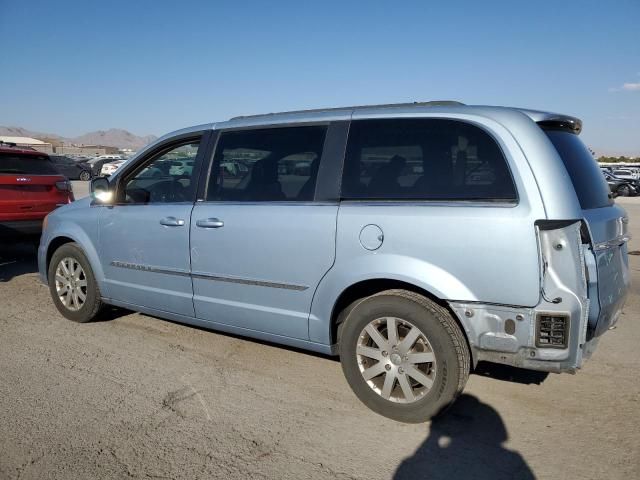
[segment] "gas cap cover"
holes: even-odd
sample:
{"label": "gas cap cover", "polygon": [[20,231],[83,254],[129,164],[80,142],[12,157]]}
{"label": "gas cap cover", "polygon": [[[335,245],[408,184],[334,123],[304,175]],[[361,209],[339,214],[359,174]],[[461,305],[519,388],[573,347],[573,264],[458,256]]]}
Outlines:
{"label": "gas cap cover", "polygon": [[362,246],[366,249],[372,251],[377,250],[383,244],[384,238],[384,234],[381,228],[374,224],[370,224],[363,227],[360,233],[359,239]]}

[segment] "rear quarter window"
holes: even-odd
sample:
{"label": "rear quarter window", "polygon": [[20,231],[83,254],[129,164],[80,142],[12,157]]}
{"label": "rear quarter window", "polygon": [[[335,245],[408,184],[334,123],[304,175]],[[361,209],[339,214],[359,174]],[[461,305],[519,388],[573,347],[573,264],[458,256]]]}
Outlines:
{"label": "rear quarter window", "polygon": [[9,153],[0,153],[0,174],[17,175],[60,175],[47,156],[28,155],[24,155]]}
{"label": "rear quarter window", "polygon": [[608,185],[596,161],[588,149],[576,134],[564,130],[544,129],[547,136],[555,147],[567,170],[580,203],[583,210],[598,208],[609,206],[613,203]]}
{"label": "rear quarter window", "polygon": [[353,121],[351,125],[342,182],[342,200],[427,200],[498,201],[515,202],[517,198],[515,186],[505,158],[495,140],[478,127],[464,122],[440,119],[382,119]]}

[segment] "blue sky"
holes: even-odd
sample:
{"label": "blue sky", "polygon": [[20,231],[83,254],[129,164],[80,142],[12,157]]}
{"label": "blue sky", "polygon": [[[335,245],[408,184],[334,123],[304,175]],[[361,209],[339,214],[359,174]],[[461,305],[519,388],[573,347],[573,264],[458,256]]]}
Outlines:
{"label": "blue sky", "polygon": [[578,1],[409,1],[317,2],[239,1],[50,1],[0,0],[0,124],[74,136],[93,130],[120,127],[138,134],[160,134],[193,124],[222,120],[234,115],[328,106],[450,99],[470,104],[509,105],[551,110],[576,115],[584,120],[583,139],[599,153],[640,154],[640,0]]}

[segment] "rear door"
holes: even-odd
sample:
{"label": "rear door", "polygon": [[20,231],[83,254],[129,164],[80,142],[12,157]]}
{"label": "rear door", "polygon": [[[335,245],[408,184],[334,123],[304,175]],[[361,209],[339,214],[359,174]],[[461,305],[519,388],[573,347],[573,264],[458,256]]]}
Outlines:
{"label": "rear door", "polygon": [[64,182],[64,178],[60,176],[54,166],[46,155],[24,154],[9,152],[0,152],[0,220],[7,221],[13,221],[39,219],[60,205],[68,203],[69,197],[66,184],[57,182]]}
{"label": "rear door", "polygon": [[200,165],[201,147],[208,135],[197,134],[165,143],[134,164],[115,179],[117,183],[117,201],[115,205],[102,207],[100,214],[100,259],[105,276],[104,295],[120,302],[190,316],[194,316],[190,270],[189,247],[189,228],[198,175],[197,168],[188,173],[173,174],[172,167],[183,159],[195,159],[196,165]]}
{"label": "rear door", "polygon": [[[627,252],[628,231],[627,227],[628,219],[625,210],[614,202],[610,195],[609,187],[592,155],[576,133],[560,129],[545,129],[545,133],[554,145],[563,161],[571,179],[582,208],[583,215],[588,227],[592,242],[592,251],[585,256],[590,275],[589,293],[590,301],[588,339],[602,334],[616,321],[625,301],[630,281]],[[598,279],[595,283],[593,275]]]}
{"label": "rear door", "polygon": [[337,198],[329,202],[320,192],[319,172],[337,158],[327,146],[332,135],[327,136],[327,125],[310,125],[222,132],[218,141],[204,201],[196,203],[192,214],[191,235],[191,254],[195,315],[200,319],[298,339],[308,339],[308,324],[311,301],[317,285],[334,262],[337,207]]}

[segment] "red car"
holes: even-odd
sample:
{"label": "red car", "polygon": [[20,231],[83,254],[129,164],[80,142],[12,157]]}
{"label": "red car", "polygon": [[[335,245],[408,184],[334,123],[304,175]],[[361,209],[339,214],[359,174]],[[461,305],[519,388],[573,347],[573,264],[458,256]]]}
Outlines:
{"label": "red car", "polygon": [[48,155],[34,150],[24,149],[7,144],[0,143],[0,238],[28,235],[37,235],[41,233],[43,220],[46,215],[59,206],[69,203],[74,200],[71,185],[67,179],[56,170]]}

